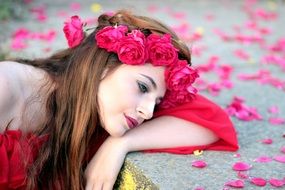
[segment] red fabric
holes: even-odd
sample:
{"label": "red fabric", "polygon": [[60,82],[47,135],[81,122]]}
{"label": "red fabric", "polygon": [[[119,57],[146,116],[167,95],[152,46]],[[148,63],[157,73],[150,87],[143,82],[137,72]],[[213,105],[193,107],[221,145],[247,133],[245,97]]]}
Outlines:
{"label": "red fabric", "polygon": [[231,151],[235,151],[239,149],[238,144],[236,132],[231,121],[230,120],[228,115],[217,105],[206,98],[200,95],[196,95],[196,97],[193,101],[183,105],[168,109],[162,110],[155,112],[154,117],[165,116],[165,115],[172,116],[190,121],[191,122],[198,124],[209,129],[215,133],[220,139],[216,142],[212,144],[203,146],[190,146],[171,148],[148,150],[145,152],[165,152],[177,154],[190,154],[197,150],[214,150]]}
{"label": "red fabric", "polygon": [[[21,130],[9,130],[4,132],[4,134],[0,134],[0,189],[3,190],[21,189],[25,189],[26,182],[26,178],[27,166],[32,163],[36,156],[39,149],[42,144],[46,139],[44,138],[40,138],[30,135],[23,137]],[[33,145],[32,147],[30,143],[32,141]]]}
{"label": "red fabric", "polygon": [[[235,130],[227,114],[218,106],[201,95],[197,95],[195,100],[189,103],[173,108],[155,112],[154,117],[166,115],[172,116],[187,120],[205,127],[213,131],[220,139],[218,142],[205,146],[196,146],[149,150],[146,152],[165,152],[179,154],[191,154],[195,150],[213,150],[234,151],[238,149],[238,144]],[[47,140],[47,136],[41,138],[29,135],[30,136],[24,138],[20,130],[14,131],[7,131],[3,134],[0,134],[0,190],[24,189],[26,181],[25,182],[26,174],[27,164],[31,164],[34,160],[42,143]],[[95,141],[91,142],[91,145],[87,155],[86,159],[90,160],[100,146],[109,135],[102,129],[99,133],[94,136]],[[29,146],[31,141],[33,141],[33,147]]]}

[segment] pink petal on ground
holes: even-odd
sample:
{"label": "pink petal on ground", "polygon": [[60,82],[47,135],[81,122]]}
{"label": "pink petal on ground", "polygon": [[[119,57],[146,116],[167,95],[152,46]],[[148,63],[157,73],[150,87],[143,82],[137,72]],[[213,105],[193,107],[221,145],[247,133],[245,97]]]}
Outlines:
{"label": "pink petal on ground", "polygon": [[231,104],[227,106],[226,110],[227,112],[230,116],[234,116],[241,120],[247,121],[256,120],[261,120],[262,118],[262,116],[257,112],[256,108],[252,107],[250,107],[244,104],[244,100],[242,98],[238,97],[234,97]]}
{"label": "pink petal on ground", "polygon": [[215,19],[215,16],[213,14],[209,13],[210,14],[206,14],[205,17],[205,18],[207,21],[211,21]]}
{"label": "pink petal on ground", "polygon": [[158,8],[159,10],[158,6],[152,5],[151,5],[147,7],[147,11],[152,12],[150,13],[158,12]]}
{"label": "pink petal on ground", "polygon": [[201,160],[197,160],[192,162],[192,166],[198,168],[203,168],[207,166],[207,163]]}
{"label": "pink petal on ground", "polygon": [[273,159],[267,156],[261,156],[253,160],[256,162],[263,163],[271,162],[272,160]]}
{"label": "pink petal on ground", "polygon": [[197,187],[193,190],[205,190],[205,188],[201,187]]}
{"label": "pink petal on ground", "polygon": [[243,188],[244,186],[244,181],[242,180],[232,180],[227,182],[226,181],[225,186],[226,186],[238,188]]}
{"label": "pink petal on ground", "polygon": [[186,18],[186,13],[180,12],[174,12],[171,14],[173,18],[179,19],[183,19]]}
{"label": "pink petal on ground", "polygon": [[263,28],[259,28],[259,32],[264,35],[271,34],[272,30],[268,28],[264,27]]}
{"label": "pink petal on ground", "polygon": [[74,2],[70,4],[70,8],[72,11],[76,11],[80,10],[81,6],[80,3]]}
{"label": "pink petal on ground", "polygon": [[239,171],[237,175],[238,175],[239,178],[244,179],[248,179],[249,177],[248,173],[246,172],[248,171]]}
{"label": "pink petal on ground", "polygon": [[181,35],[186,34],[188,34],[191,27],[188,23],[182,23],[176,26],[173,26],[172,29],[177,33]]}
{"label": "pink petal on ground", "polygon": [[265,179],[258,177],[252,177],[251,179],[250,177],[250,182],[253,184],[257,186],[265,186],[267,182]]}
{"label": "pink petal on ground", "polygon": [[268,108],[268,112],[272,114],[278,114],[279,113],[279,109],[278,106],[272,106]]}
{"label": "pink petal on ground", "polygon": [[280,180],[275,178],[271,178],[269,181],[270,184],[275,187],[281,187],[285,185],[285,181],[284,180]]}
{"label": "pink petal on ground", "polygon": [[273,142],[274,141],[270,138],[265,139],[261,140],[262,143],[265,144],[272,144]]}
{"label": "pink petal on ground", "polygon": [[228,80],[222,80],[221,83],[221,85],[228,89],[234,88],[233,87],[234,85],[232,81]]}
{"label": "pink petal on ground", "polygon": [[273,124],[274,125],[281,125],[285,123],[285,119],[277,117],[270,117],[269,119],[269,123]]}
{"label": "pink petal on ground", "polygon": [[285,155],[276,155],[278,156],[274,156],[273,159],[276,161],[283,163],[285,163]]}
{"label": "pink petal on ground", "polygon": [[235,158],[240,158],[242,156],[238,153],[237,153],[233,155]]}
{"label": "pink petal on ground", "polygon": [[250,58],[249,54],[244,51],[245,50],[239,49],[237,50],[235,50],[234,53],[235,56],[243,60],[249,60]]}
{"label": "pink petal on ground", "polygon": [[27,47],[27,45],[22,39],[18,39],[16,38],[12,40],[11,47],[13,50],[19,50],[23,49]]}
{"label": "pink petal on ground", "polygon": [[37,6],[30,9],[30,12],[33,13],[38,21],[43,22],[47,19],[46,10],[46,6],[42,5],[41,6]]}
{"label": "pink petal on ground", "polygon": [[27,39],[30,35],[31,32],[27,29],[23,27],[19,28],[12,34],[13,39],[14,38],[21,39]]}
{"label": "pink petal on ground", "polygon": [[281,147],[280,151],[283,153],[285,153],[285,146]]}
{"label": "pink petal on ground", "polygon": [[245,171],[249,170],[252,166],[244,162],[236,162],[232,167],[233,170],[238,171]]}

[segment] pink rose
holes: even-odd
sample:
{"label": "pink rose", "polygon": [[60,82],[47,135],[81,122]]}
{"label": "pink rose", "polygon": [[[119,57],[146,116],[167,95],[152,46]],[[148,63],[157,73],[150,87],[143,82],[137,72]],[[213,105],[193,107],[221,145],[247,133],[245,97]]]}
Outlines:
{"label": "pink rose", "polygon": [[160,66],[163,65],[167,66],[168,65],[175,63],[178,59],[178,55],[177,51],[179,51],[172,45],[171,40],[171,36],[168,34],[166,34],[161,37],[159,35],[155,34],[150,34],[147,38],[147,50],[148,48],[150,62],[154,65]]}
{"label": "pink rose", "polygon": [[137,30],[133,30],[133,31],[126,36],[125,36],[118,42],[118,46],[117,53],[120,61],[121,61],[126,64],[134,65],[143,64],[145,63],[148,57],[147,50],[146,52],[145,45],[145,37],[143,33],[141,31]]}
{"label": "pink rose", "polygon": [[128,30],[127,26],[121,25],[120,26],[112,27],[114,26],[109,26],[105,27],[96,33],[95,38],[97,42],[98,47],[106,49],[109,52],[117,52],[117,47],[119,40],[125,36],[125,34]]}
{"label": "pink rose", "polygon": [[84,37],[83,26],[83,24],[78,16],[72,16],[70,21],[64,23],[64,27],[63,30],[66,38],[68,42],[69,47],[73,48],[74,47],[78,46],[82,41]]}
{"label": "pink rose", "polygon": [[178,60],[177,64],[174,65],[166,70],[165,76],[167,85],[167,88],[173,90],[177,91],[185,89],[187,89],[189,93],[194,93],[196,92],[194,88],[194,87],[191,86],[194,82],[199,76],[196,70],[191,67],[188,65],[186,60]]}

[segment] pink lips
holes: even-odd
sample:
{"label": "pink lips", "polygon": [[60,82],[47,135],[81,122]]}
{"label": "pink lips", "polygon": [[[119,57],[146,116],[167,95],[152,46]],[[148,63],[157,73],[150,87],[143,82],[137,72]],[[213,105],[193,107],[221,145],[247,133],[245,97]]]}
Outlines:
{"label": "pink lips", "polygon": [[137,120],[126,115],[124,115],[126,119],[128,126],[130,129],[135,128],[137,125],[138,127],[138,123]]}

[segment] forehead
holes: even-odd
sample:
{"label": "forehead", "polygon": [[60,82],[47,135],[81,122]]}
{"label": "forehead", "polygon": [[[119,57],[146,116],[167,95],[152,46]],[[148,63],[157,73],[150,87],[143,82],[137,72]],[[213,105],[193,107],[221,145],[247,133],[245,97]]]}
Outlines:
{"label": "forehead", "polygon": [[123,72],[127,73],[130,75],[134,75],[138,74],[139,75],[143,74],[144,75],[148,75],[148,76],[153,78],[156,82],[157,83],[164,83],[165,81],[164,77],[165,67],[163,66],[153,66],[152,64],[136,65],[129,65],[123,64],[118,68]]}

